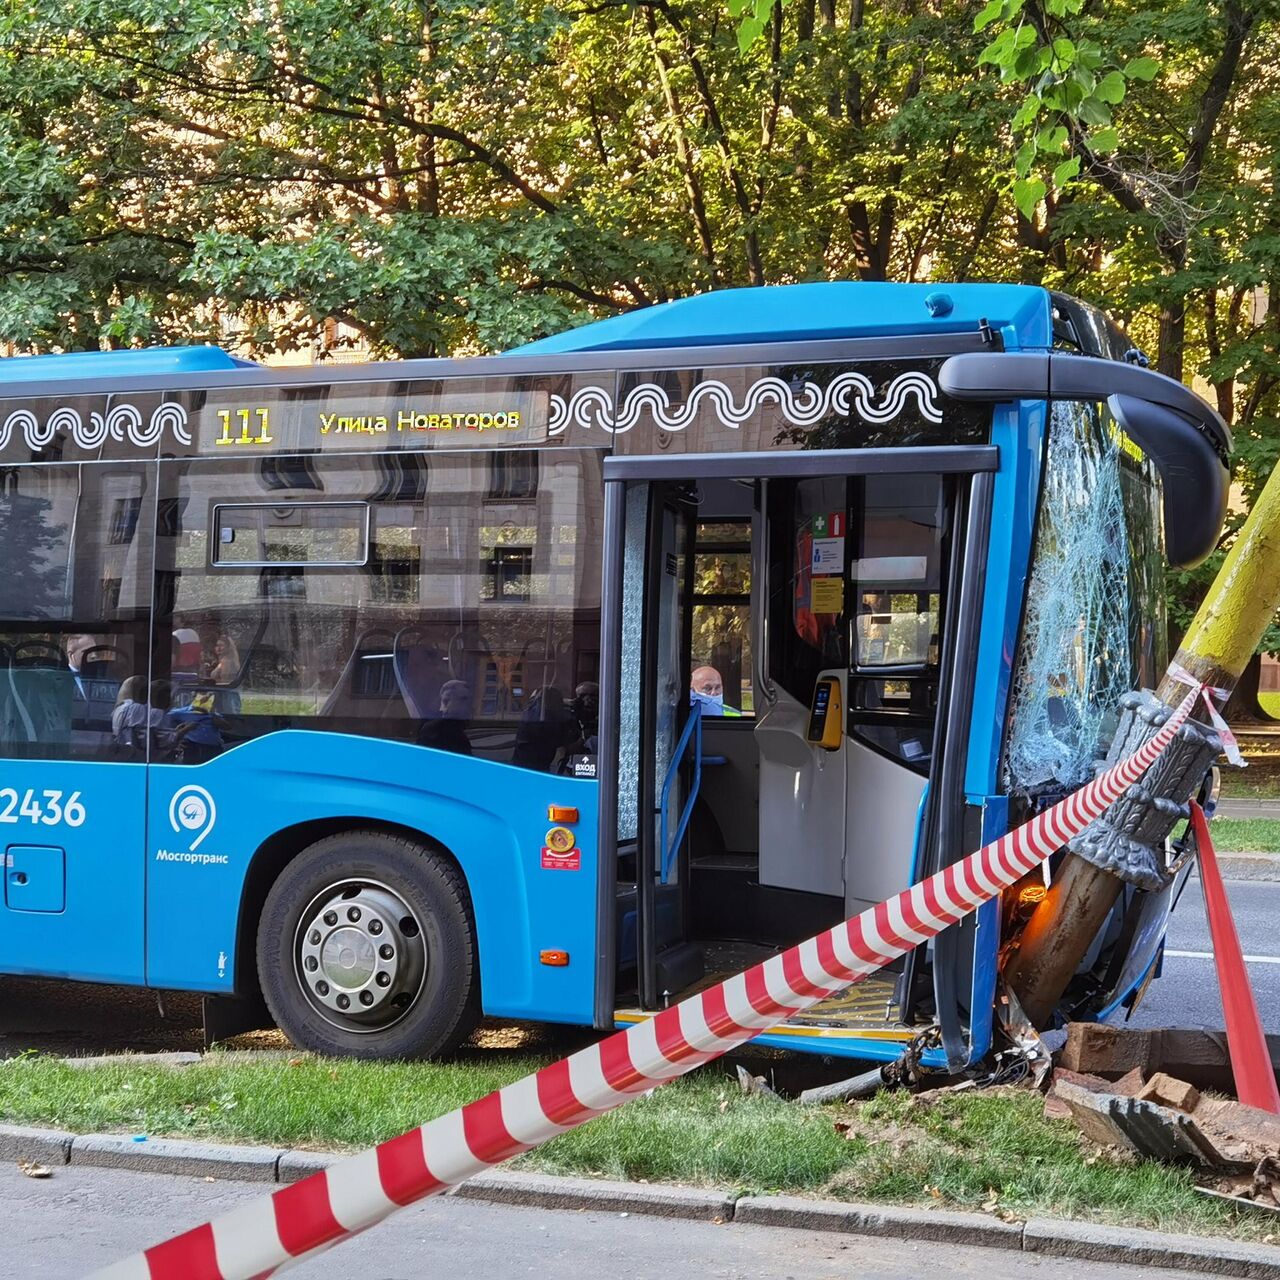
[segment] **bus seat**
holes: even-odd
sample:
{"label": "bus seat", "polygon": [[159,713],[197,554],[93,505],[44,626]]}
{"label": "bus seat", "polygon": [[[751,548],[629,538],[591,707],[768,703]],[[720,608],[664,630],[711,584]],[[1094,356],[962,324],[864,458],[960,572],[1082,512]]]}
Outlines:
{"label": "bus seat", "polygon": [[59,645],[43,641],[24,641],[14,645],[10,667],[37,668],[59,670],[70,670],[66,656]]}
{"label": "bus seat", "polygon": [[69,746],[75,685],[71,671],[56,646],[47,646],[58,653],[60,665],[55,666],[47,662],[47,655],[28,654],[26,663],[19,663],[17,653],[7,667],[6,677],[0,687],[0,743],[35,743]]}
{"label": "bus seat", "polygon": [[108,644],[99,644],[86,649],[81,656],[79,674],[84,679],[106,680],[110,679],[121,680],[130,673],[127,656],[124,651],[116,646]]}
{"label": "bus seat", "polygon": [[372,700],[388,705],[398,692],[393,667],[394,636],[387,630],[372,629],[357,637],[347,660],[320,712],[322,716],[369,715],[368,701]]}
{"label": "bus seat", "polygon": [[395,638],[393,653],[393,667],[398,687],[411,716],[420,720],[436,718],[440,713],[440,690],[449,677],[449,669],[438,645],[423,642],[417,633],[402,631]]}

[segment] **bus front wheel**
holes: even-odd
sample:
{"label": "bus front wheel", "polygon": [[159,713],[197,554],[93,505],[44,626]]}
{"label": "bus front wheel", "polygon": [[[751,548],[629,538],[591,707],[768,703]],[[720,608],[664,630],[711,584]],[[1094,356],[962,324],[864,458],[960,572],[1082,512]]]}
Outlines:
{"label": "bus front wheel", "polygon": [[470,1033],[478,1015],[477,964],[466,891],[457,869],[443,855],[404,838],[382,832],[349,832],[328,837],[307,848],[289,863],[269,892],[259,924],[257,944],[258,973],[264,997],[278,1025],[296,1045],[322,1054],[379,1059],[434,1057],[448,1052]]}

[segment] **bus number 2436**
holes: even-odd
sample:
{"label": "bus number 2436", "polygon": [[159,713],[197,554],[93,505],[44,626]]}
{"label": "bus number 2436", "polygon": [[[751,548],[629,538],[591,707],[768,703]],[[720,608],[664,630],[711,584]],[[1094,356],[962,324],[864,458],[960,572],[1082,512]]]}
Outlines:
{"label": "bus number 2436", "polygon": [[79,828],[85,821],[86,813],[78,791],[73,792],[64,802],[62,798],[64,794],[61,790],[44,790],[41,794],[45,807],[36,798],[37,792],[28,788],[20,801],[18,792],[12,788],[0,788],[0,823],[17,823],[24,817],[32,823],[53,826],[64,823],[73,828]]}

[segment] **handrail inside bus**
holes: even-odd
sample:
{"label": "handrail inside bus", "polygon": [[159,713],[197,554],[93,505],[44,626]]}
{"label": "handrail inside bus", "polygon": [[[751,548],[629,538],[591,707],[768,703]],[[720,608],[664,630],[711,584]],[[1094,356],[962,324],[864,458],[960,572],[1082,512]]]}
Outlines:
{"label": "handrail inside bus", "polygon": [[770,650],[769,609],[770,593],[768,549],[764,542],[769,496],[769,478],[762,478],[759,483],[759,519],[752,521],[752,560],[756,575],[755,589],[752,593],[755,611],[754,633],[757,638],[754,655],[756,689],[771,707],[778,702],[778,691],[770,676]]}
{"label": "handrail inside bus", "polygon": [[[661,793],[660,814],[661,884],[668,884],[671,866],[684,838],[695,802],[699,793],[702,762],[702,714],[700,708],[694,707],[691,711],[667,771]],[[674,840],[668,842],[670,794],[692,737],[694,745],[694,771],[692,783],[676,829]]]}

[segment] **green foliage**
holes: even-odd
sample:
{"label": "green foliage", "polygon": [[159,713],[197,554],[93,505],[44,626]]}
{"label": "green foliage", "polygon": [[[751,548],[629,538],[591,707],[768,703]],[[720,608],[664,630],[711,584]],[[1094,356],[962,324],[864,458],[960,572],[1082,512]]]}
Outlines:
{"label": "green foliage", "polygon": [[1016,155],[1013,199],[1024,218],[1031,219],[1049,189],[1043,177],[1032,177],[1034,170],[1052,171],[1052,187],[1062,193],[1080,174],[1082,155],[1111,153],[1120,142],[1112,111],[1124,101],[1130,80],[1151,81],[1159,71],[1159,62],[1147,55],[1116,64],[1118,52],[1100,14],[1085,14],[1082,0],[1045,0],[1039,4],[1020,0],[991,0],[974,19],[974,32],[997,31],[978,55],[979,65],[989,64],[998,71],[1001,81],[1025,91],[1011,123],[1015,136],[1025,138]]}
{"label": "green foliage", "polygon": [[[1017,280],[1064,288],[1103,305],[1170,376],[1198,380],[1236,430],[1241,490],[1247,500],[1277,455],[1280,222],[1274,167],[1280,151],[1280,11],[1275,0],[1121,0],[1103,5],[1064,0],[828,5],[817,0],[726,0],[724,5],[615,4],[571,6],[525,0],[282,0],[252,7],[228,0],[13,1],[0,16],[0,339],[19,351],[212,339],[252,355],[296,350],[315,355],[356,341],[381,355],[490,351],[588,319],[711,288],[813,279]],[[1204,572],[1172,578],[1175,610],[1191,605]]]}

